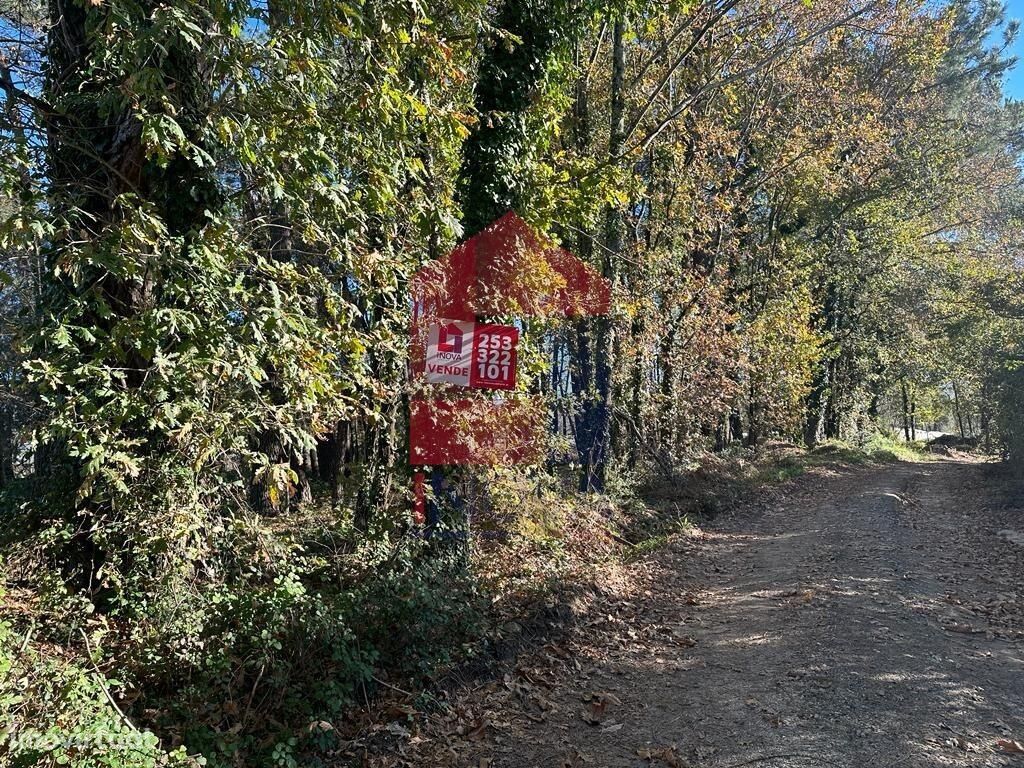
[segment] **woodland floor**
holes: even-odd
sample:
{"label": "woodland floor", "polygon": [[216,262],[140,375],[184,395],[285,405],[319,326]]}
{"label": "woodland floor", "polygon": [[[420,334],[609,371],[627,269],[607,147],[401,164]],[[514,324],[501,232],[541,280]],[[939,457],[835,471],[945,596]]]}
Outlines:
{"label": "woodland floor", "polygon": [[1014,544],[1001,530],[1024,531],[1024,497],[1015,497],[990,465],[945,459],[932,462],[817,469],[734,511],[629,567],[627,583],[599,600],[570,634],[520,658],[504,679],[467,688],[444,711],[415,722],[386,753],[363,757],[364,764],[488,768],[667,767],[866,768],[1024,765],[1024,539]]}

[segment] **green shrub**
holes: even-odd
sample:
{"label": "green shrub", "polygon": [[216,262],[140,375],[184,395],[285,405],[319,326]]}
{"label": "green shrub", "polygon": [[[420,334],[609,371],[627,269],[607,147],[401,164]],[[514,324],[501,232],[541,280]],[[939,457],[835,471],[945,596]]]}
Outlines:
{"label": "green shrub", "polygon": [[193,768],[205,764],[201,758],[190,757],[184,747],[168,750],[162,749],[159,738],[150,731],[137,729],[121,712],[114,702],[120,683],[102,676],[89,666],[90,660],[71,657],[43,644],[33,644],[31,630],[24,636],[17,636],[9,621],[0,621],[0,721],[6,724],[0,735],[0,753],[6,752],[7,764],[15,768],[31,766],[69,766],[73,768]]}

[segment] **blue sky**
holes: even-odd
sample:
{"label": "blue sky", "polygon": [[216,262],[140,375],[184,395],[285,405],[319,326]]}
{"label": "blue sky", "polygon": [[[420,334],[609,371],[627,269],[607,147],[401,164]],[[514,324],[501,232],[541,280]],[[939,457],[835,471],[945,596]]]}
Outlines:
{"label": "blue sky", "polygon": [[[1006,95],[1019,99],[1024,99],[1024,28],[1014,44],[1012,52],[1020,60],[1014,69],[1008,73],[1006,84]],[[1017,19],[1024,23],[1024,0],[1005,0],[1008,19]]]}

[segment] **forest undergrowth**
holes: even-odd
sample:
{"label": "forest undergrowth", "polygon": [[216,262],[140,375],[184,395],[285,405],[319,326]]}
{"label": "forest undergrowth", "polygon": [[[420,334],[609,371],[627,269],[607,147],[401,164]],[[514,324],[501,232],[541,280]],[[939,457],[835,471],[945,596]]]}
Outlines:
{"label": "forest undergrowth", "polygon": [[[569,474],[537,474],[533,479],[493,470],[473,478],[468,495],[474,510],[469,533],[406,527],[372,537],[375,546],[327,507],[314,505],[268,520],[235,520],[236,535],[246,542],[247,578],[208,600],[219,614],[190,615],[187,592],[182,596],[178,638],[191,647],[166,647],[157,633],[104,616],[46,576],[45,563],[33,562],[37,541],[8,539],[0,639],[0,700],[9,718],[2,756],[11,765],[32,765],[42,754],[58,755],[70,765],[148,766],[196,763],[198,754],[210,765],[248,764],[254,758],[272,765],[314,765],[354,728],[366,730],[371,703],[399,692],[428,710],[458,686],[495,675],[522,650],[545,643],[581,620],[596,595],[614,593],[628,578],[628,564],[665,545],[675,535],[688,535],[723,510],[735,509],[768,486],[785,482],[811,469],[931,458],[923,446],[874,437],[859,447],[831,441],[809,451],[781,441],[696,459],[673,475],[620,481],[601,497],[574,492]],[[168,671],[190,652],[201,658],[185,680],[160,675],[162,657]]]}

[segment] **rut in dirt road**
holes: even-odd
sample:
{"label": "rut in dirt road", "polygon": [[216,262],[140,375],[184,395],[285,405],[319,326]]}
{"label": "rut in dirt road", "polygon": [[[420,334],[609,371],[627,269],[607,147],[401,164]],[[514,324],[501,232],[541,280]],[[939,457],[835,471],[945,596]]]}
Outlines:
{"label": "rut in dirt road", "polygon": [[639,566],[647,570],[645,586],[581,630],[572,662],[534,707],[494,716],[508,720],[460,757],[459,764],[500,768],[592,766],[841,766],[845,768],[1023,765],[1024,756],[1013,752],[1024,738],[1024,659],[1021,581],[1024,549],[997,537],[996,531],[1022,516],[990,493],[985,465],[946,461],[841,470],[804,478],[758,510],[744,509],[717,521],[696,546],[683,540]]}

